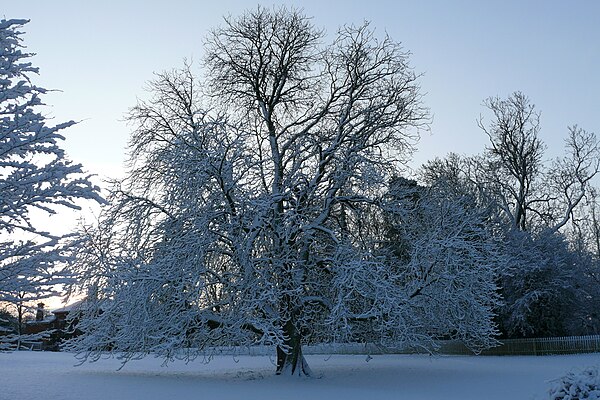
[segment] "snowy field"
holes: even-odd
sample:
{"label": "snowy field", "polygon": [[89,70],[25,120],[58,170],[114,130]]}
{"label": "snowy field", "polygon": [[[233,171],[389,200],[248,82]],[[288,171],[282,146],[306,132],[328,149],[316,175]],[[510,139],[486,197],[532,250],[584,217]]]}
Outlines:
{"label": "snowy field", "polygon": [[207,365],[200,362],[175,363],[163,368],[160,360],[148,358],[130,363],[118,372],[119,362],[113,359],[76,367],[74,357],[66,353],[30,352],[0,353],[0,399],[55,400],[113,400],[136,399],[151,400],[216,399],[220,400],[237,399],[301,399],[305,400],[404,399],[416,400],[425,399],[475,399],[479,400],[546,399],[550,381],[568,372],[600,363],[600,354],[535,357],[531,356],[511,357],[399,355],[375,356],[367,363],[365,356],[338,355],[330,356],[311,355],[307,357],[316,378],[304,379],[274,376],[273,360],[263,356],[219,356]]}

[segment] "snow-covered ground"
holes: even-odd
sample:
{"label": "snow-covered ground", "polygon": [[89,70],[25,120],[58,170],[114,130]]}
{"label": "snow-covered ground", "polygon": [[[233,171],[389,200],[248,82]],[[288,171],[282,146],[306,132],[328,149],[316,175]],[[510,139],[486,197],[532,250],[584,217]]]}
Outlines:
{"label": "snow-covered ground", "polygon": [[475,399],[480,400],[545,399],[552,380],[564,375],[569,371],[600,364],[600,354],[537,357],[529,356],[513,357],[398,355],[376,355],[368,363],[365,356],[347,355],[322,356],[318,355],[306,356],[317,378],[303,379],[274,376],[273,360],[263,356],[218,356],[209,365],[198,361],[190,363],[177,362],[163,368],[161,360],[150,358],[131,362],[118,372],[119,361],[112,359],[75,366],[76,360],[70,353],[17,352],[13,353],[0,353],[0,399],[89,400],[105,400],[138,399],[148,400],[221,399],[301,399],[305,400],[334,399],[352,400],[401,399],[419,400],[424,399]]}

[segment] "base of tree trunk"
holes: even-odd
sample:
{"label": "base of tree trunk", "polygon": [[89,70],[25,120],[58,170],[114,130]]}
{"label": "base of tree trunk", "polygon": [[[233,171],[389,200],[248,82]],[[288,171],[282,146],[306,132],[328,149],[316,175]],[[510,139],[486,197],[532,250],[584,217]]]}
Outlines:
{"label": "base of tree trunk", "polygon": [[309,367],[307,362],[302,353],[300,345],[291,349],[287,352],[277,346],[277,366],[276,375],[307,377],[312,376],[312,372]]}

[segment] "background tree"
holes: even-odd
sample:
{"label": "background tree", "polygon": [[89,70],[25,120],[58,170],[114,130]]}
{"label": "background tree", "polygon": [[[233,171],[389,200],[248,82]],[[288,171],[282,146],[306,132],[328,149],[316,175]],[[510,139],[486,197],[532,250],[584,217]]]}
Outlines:
{"label": "background tree", "polygon": [[[187,68],[159,75],[150,85],[150,98],[131,109],[130,120],[136,126],[130,141],[130,176],[115,186],[98,229],[90,229],[80,255],[81,276],[88,295],[88,317],[81,320],[81,330],[89,332],[72,345],[92,360],[110,348],[126,360],[150,352],[169,357],[204,354],[214,345],[272,344],[277,347],[277,373],[301,375],[310,373],[301,351],[302,343],[349,340],[425,344],[444,332],[469,339],[470,344],[486,344],[493,329],[485,311],[475,325],[459,323],[467,296],[476,296],[472,303],[485,308],[495,296],[486,284],[477,285],[466,279],[454,289],[450,279],[439,279],[450,267],[444,262],[441,249],[439,261],[430,261],[436,274],[413,274],[427,262],[425,254],[410,268],[375,250],[382,245],[374,230],[384,214],[383,200],[391,177],[396,176],[416,137],[416,128],[426,123],[427,112],[421,105],[417,77],[408,64],[408,53],[388,37],[379,40],[367,25],[342,27],[332,45],[321,48],[322,33],[311,25],[310,19],[295,10],[259,8],[236,18],[226,18],[224,26],[213,31],[207,40],[206,85],[199,84]],[[442,308],[427,308],[428,299],[443,289],[461,295],[443,309],[456,313],[454,321],[433,328],[444,317],[434,314]],[[489,269],[468,264],[460,270],[466,276],[489,275]],[[437,280],[435,285],[417,290],[419,279]]]}
{"label": "background tree", "polygon": [[[0,336],[13,335],[18,331],[18,322],[17,320],[11,311],[5,308],[1,308],[0,311]],[[0,346],[4,346],[1,343]]]}
{"label": "background tree", "polygon": [[590,183],[597,174],[600,166],[600,152],[596,135],[576,126],[569,127],[565,145],[565,156],[554,160],[549,167],[543,158],[546,146],[538,137],[540,129],[540,115],[527,97],[518,91],[504,100],[497,98],[489,98],[483,103],[494,115],[488,127],[484,125],[482,117],[478,122],[479,126],[489,137],[490,145],[486,150],[484,158],[474,158],[470,161],[480,165],[476,170],[478,184],[494,196],[497,205],[507,220],[509,225],[519,230],[539,230],[550,229],[556,232],[572,221],[574,213],[591,189]]}
{"label": "background tree", "polygon": [[479,119],[479,125],[491,141],[483,156],[461,157],[452,153],[446,159],[436,159],[424,165],[421,171],[422,180],[427,183],[443,178],[452,183],[455,192],[473,196],[473,206],[494,210],[485,221],[504,245],[505,263],[499,270],[500,285],[505,305],[499,309],[499,326],[505,336],[554,336],[592,332],[598,324],[598,317],[584,310],[593,309],[599,298],[594,280],[597,275],[588,250],[594,248],[594,217],[593,198],[595,191],[591,183],[598,172],[600,157],[596,135],[575,126],[569,127],[565,145],[565,155],[551,162],[543,160],[545,146],[539,138],[539,114],[526,96],[517,91],[506,99],[490,98],[484,103],[494,116],[487,127]]}
{"label": "background tree", "polygon": [[485,126],[482,118],[478,121],[479,126],[488,136],[490,140],[490,145],[486,150],[486,158],[488,162],[484,165],[487,183],[490,189],[494,191],[500,207],[513,226],[521,230],[526,230],[528,226],[528,214],[535,211],[531,208],[538,200],[539,193],[534,186],[540,179],[543,154],[545,147],[538,137],[540,128],[539,119],[540,115],[528,98],[518,91],[504,100],[497,98],[489,98],[483,103],[494,115],[489,127]]}
{"label": "background tree", "polygon": [[579,210],[585,209],[586,199],[593,199],[595,190],[592,185],[593,179],[597,176],[600,169],[600,148],[596,135],[575,125],[568,128],[568,135],[565,141],[565,156],[554,161],[546,174],[545,184],[549,201],[544,205],[548,208],[543,214],[546,218],[546,224],[555,232],[565,227],[573,229],[573,226],[581,222],[577,215]]}
{"label": "background tree", "polygon": [[561,235],[551,230],[546,230],[536,234],[513,230],[505,239],[505,252],[507,261],[499,275],[504,303],[499,309],[499,326],[507,337],[556,337],[582,334],[582,329],[575,329],[575,320],[585,313],[586,295],[583,285],[585,278],[581,273],[586,270],[584,260],[575,252],[570,249],[568,241]]}
{"label": "background tree", "polygon": [[393,180],[386,198],[385,223],[378,222],[378,226],[385,229],[385,238],[379,245],[372,247],[389,256],[389,261],[397,270],[404,296],[402,306],[402,321],[411,321],[405,329],[415,329],[415,335],[420,334],[422,342],[425,338],[459,339],[476,351],[493,345],[496,330],[492,321],[494,308],[498,306],[497,288],[495,284],[497,268],[506,262],[500,246],[486,223],[489,210],[482,207],[474,207],[475,198],[463,192],[457,192],[454,183],[442,177],[434,180],[426,187],[418,186],[415,181],[398,178]]}
{"label": "background tree", "polygon": [[66,282],[60,272],[60,266],[69,259],[64,244],[64,237],[50,233],[36,226],[31,217],[32,213],[53,214],[61,207],[80,209],[76,202],[80,199],[91,199],[100,201],[98,190],[83,173],[82,166],[68,161],[59,143],[64,139],[61,131],[75,123],[71,121],[53,126],[46,125],[46,118],[38,111],[43,104],[40,97],[48,91],[34,85],[29,78],[39,70],[26,60],[33,55],[23,51],[20,29],[28,20],[0,20],[0,302],[12,303],[18,308],[26,306],[31,302],[54,294],[55,285]]}

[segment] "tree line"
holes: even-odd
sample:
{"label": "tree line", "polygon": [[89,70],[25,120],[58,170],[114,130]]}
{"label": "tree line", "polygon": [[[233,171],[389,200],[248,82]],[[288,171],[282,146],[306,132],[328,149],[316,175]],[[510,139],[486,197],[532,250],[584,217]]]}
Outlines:
{"label": "tree line", "polygon": [[[189,65],[157,74],[149,84],[147,96],[128,111],[131,132],[126,178],[112,182],[105,200],[78,166],[70,166],[57,144],[69,123],[48,128],[41,114],[22,114],[42,104],[36,99],[44,90],[29,85],[29,75],[38,71],[26,63],[4,62],[0,68],[2,131],[0,169],[0,228],[8,239],[0,244],[0,301],[21,307],[29,300],[49,295],[58,282],[87,297],[77,327],[85,333],[66,345],[90,361],[109,351],[126,361],[151,353],[167,358],[209,356],[214,346],[274,345],[277,374],[310,375],[310,369],[302,354],[302,344],[330,342],[368,342],[435,349],[436,339],[460,339],[475,351],[494,345],[499,337],[538,336],[597,333],[599,233],[593,180],[600,166],[596,136],[576,126],[567,129],[565,157],[548,162],[544,158],[545,146],[538,136],[540,113],[525,95],[517,91],[506,99],[489,98],[484,103],[489,115],[477,122],[490,141],[480,156],[451,155],[429,161],[410,177],[404,167],[430,119],[408,51],[388,36],[378,36],[368,23],[341,27],[330,44],[307,16],[295,9],[261,7],[227,19],[207,36],[201,77]],[[76,207],[75,198],[106,202],[96,223],[81,228],[73,237],[55,237],[36,230],[27,218],[33,206],[53,213],[54,205]],[[0,22],[3,61],[29,57],[19,50],[21,20]],[[39,202],[16,208],[24,194],[10,197],[4,187],[19,187]],[[10,235],[18,228],[45,238],[18,243]],[[45,173],[32,181],[21,179],[31,164]],[[42,149],[22,147],[40,140],[39,131],[50,135]],[[62,164],[55,174],[52,165],[39,163],[50,155]],[[52,177],[59,176],[58,190],[50,190]],[[30,246],[32,252],[16,252],[17,245]]]}

